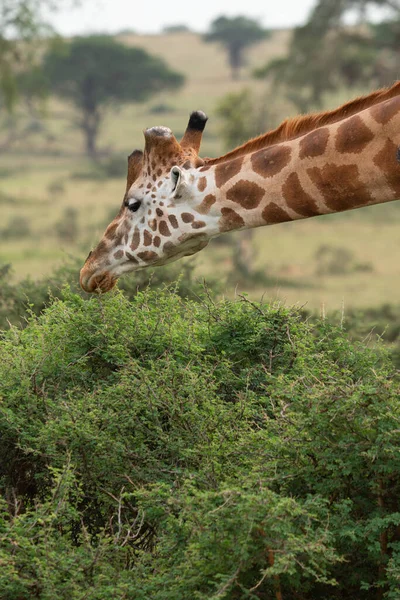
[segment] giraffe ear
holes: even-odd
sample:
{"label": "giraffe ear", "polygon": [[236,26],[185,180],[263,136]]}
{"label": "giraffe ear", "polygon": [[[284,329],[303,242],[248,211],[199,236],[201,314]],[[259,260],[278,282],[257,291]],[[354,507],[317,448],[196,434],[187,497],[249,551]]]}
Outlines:
{"label": "giraffe ear", "polygon": [[139,150],[134,150],[128,157],[128,170],[127,177],[126,192],[128,191],[134,182],[140,174],[143,166],[143,152]]}
{"label": "giraffe ear", "polygon": [[177,166],[173,166],[170,172],[172,187],[172,191],[174,198],[179,199],[182,197],[187,187],[187,173]]}

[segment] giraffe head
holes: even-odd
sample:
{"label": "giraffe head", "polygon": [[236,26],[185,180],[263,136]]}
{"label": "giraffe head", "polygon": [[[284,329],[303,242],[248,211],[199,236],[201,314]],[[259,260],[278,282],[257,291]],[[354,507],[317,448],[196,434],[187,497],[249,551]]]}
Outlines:
{"label": "giraffe head", "polygon": [[111,289],[120,275],[148,267],[162,265],[197,252],[206,246],[210,238],[218,232],[218,217],[201,209],[206,179],[199,169],[205,163],[198,155],[202,135],[207,119],[203,112],[198,111],[191,114],[187,129],[179,144],[169,128],[163,127],[154,127],[144,131],[145,151],[136,150],[128,157],[128,173],[126,191],[119,213],[107,228],[101,241],[89,255],[81,271],[80,283],[84,290],[90,292],[98,291],[105,292]]}

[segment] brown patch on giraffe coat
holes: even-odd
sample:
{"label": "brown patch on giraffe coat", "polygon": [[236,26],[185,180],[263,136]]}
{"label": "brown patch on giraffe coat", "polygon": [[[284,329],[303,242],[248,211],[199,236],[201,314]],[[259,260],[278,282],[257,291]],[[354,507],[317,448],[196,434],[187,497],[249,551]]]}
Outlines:
{"label": "brown patch on giraffe coat", "polygon": [[397,160],[397,154],[398,148],[396,144],[390,140],[387,139],[381,151],[374,157],[373,162],[376,166],[382,170],[388,183],[396,195],[400,195],[400,166]]}
{"label": "brown patch on giraffe coat", "polygon": [[200,213],[201,214],[207,214],[209,211],[211,207],[216,201],[216,196],[212,194],[207,194],[209,195],[206,195],[201,204],[196,207],[196,211]]}
{"label": "brown patch on giraffe coat", "polygon": [[225,207],[221,209],[222,216],[219,222],[220,231],[223,232],[228,231],[242,227],[246,224],[245,223],[241,216],[235,211],[233,209]]}
{"label": "brown patch on giraffe coat", "polygon": [[335,147],[338,152],[343,153],[349,153],[358,154],[371,142],[374,137],[373,133],[364,123],[360,116],[356,115],[344,121],[338,128],[335,141]]}
{"label": "brown patch on giraffe coat", "polygon": [[161,243],[161,238],[157,235],[156,235],[153,240],[153,243],[155,247],[159,247]]}
{"label": "brown patch on giraffe coat", "polygon": [[168,218],[173,228],[175,229],[179,228],[179,224],[177,219],[175,215],[169,215]]}
{"label": "brown patch on giraffe coat", "polygon": [[132,241],[130,247],[132,250],[136,250],[138,247],[140,243],[140,232],[138,228],[136,227],[133,234]]}
{"label": "brown patch on giraffe coat", "polygon": [[264,195],[264,189],[255,183],[247,181],[242,179],[237,182],[226,194],[227,199],[239,204],[246,209],[252,209],[257,207]]}
{"label": "brown patch on giraffe coat", "polygon": [[154,218],[150,220],[149,221],[148,223],[152,231],[156,231],[157,227],[157,220]]}
{"label": "brown patch on giraffe coat", "polygon": [[207,178],[205,177],[201,177],[198,182],[198,186],[197,186],[199,191],[202,192],[204,191],[207,185]]}
{"label": "brown patch on giraffe coat", "polygon": [[195,217],[190,213],[183,212],[181,216],[183,222],[185,223],[189,223],[193,221]]}
{"label": "brown patch on giraffe coat", "polygon": [[108,247],[109,247],[106,241],[103,238],[93,252],[92,259],[92,260],[98,258],[98,255],[101,255],[103,252],[108,251]]}
{"label": "brown patch on giraffe coat", "polygon": [[263,219],[265,220],[267,224],[274,224],[293,220],[291,216],[284,210],[275,203],[271,202],[263,209],[262,214]]}
{"label": "brown patch on giraffe coat", "polygon": [[291,149],[289,146],[281,145],[275,145],[251,154],[251,162],[253,170],[264,178],[271,177],[277,174],[289,163],[291,155]]}
{"label": "brown patch on giraffe coat", "polygon": [[386,124],[399,112],[400,108],[400,97],[398,96],[378,104],[374,106],[370,109],[370,113],[375,120],[380,124]]}
{"label": "brown patch on giraffe coat", "polygon": [[148,250],[146,251],[145,251],[138,253],[138,257],[142,259],[144,261],[149,261],[158,257],[157,253],[156,253],[152,251]]}
{"label": "brown patch on giraffe coat", "polygon": [[144,246],[150,246],[152,243],[152,237],[151,233],[147,230],[144,230]]}
{"label": "brown patch on giraffe coat", "polygon": [[238,173],[239,173],[243,162],[243,157],[239,157],[239,158],[219,164],[215,169],[215,183],[218,189],[220,188],[228,181]]}
{"label": "brown patch on giraffe coat", "polygon": [[125,254],[128,259],[132,262],[137,264],[139,262],[135,257],[135,256],[130,253],[131,252],[126,251]]}
{"label": "brown patch on giraffe coat", "polygon": [[164,220],[159,222],[159,230],[160,234],[167,237],[171,235],[171,234],[166,221],[165,222]]}
{"label": "brown patch on giraffe coat", "polygon": [[288,177],[282,187],[282,193],[285,200],[286,200],[287,206],[299,214],[305,217],[309,217],[321,214],[315,201],[303,188],[296,172],[292,172]]}
{"label": "brown patch on giraffe coat", "polygon": [[193,221],[192,225],[191,225],[193,229],[199,229],[203,227],[205,227],[206,223],[203,221],[199,221],[195,220],[197,221]]}
{"label": "brown patch on giraffe coat", "polygon": [[164,213],[163,212],[160,208],[157,207],[156,210],[156,214],[160,217],[162,217]]}
{"label": "brown patch on giraffe coat", "polygon": [[316,167],[307,169],[307,173],[314,184],[318,189],[322,195],[326,206],[333,211],[338,212],[364,205],[372,201],[371,195],[368,189],[361,180],[357,165],[337,165],[329,163],[320,168]]}
{"label": "brown patch on giraffe coat", "polygon": [[118,222],[111,224],[107,229],[105,233],[105,237],[110,240],[112,240],[115,238],[115,234],[119,224]]}
{"label": "brown patch on giraffe coat", "polygon": [[118,250],[118,251],[114,253],[114,257],[117,261],[118,260],[123,257],[124,253],[123,250]]}
{"label": "brown patch on giraffe coat", "polygon": [[314,157],[322,155],[326,149],[329,137],[329,129],[326,127],[315,130],[305,136],[300,140],[300,145],[299,158],[302,159],[310,157]]}

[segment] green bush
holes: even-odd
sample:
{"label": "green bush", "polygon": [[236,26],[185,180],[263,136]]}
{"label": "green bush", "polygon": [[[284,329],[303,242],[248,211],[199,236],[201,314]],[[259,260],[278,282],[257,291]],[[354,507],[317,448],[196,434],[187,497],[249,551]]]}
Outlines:
{"label": "green bush", "polygon": [[[83,257],[71,258],[62,265],[54,270],[51,275],[39,280],[34,280],[29,277],[15,284],[12,280],[12,269],[10,264],[0,265],[0,329],[7,329],[10,323],[15,325],[24,326],[30,313],[39,315],[53,299],[61,297],[61,289],[67,283],[73,291],[85,298],[90,297],[79,287],[79,273],[84,261]],[[155,288],[163,286],[167,283],[175,282],[175,289],[181,296],[195,298],[194,261],[189,260],[172,264],[160,269],[147,269],[123,278],[119,282],[119,287],[124,293],[127,298],[134,298],[137,292],[149,287]],[[220,287],[220,283],[210,278],[209,283],[216,292]]]}
{"label": "green bush", "polygon": [[0,595],[4,600],[47,599],[138,599],[175,600],[300,598],[306,600],[397,598],[400,580],[400,427],[399,384],[384,350],[371,350],[347,340],[342,330],[323,322],[309,324],[295,310],[257,305],[245,300],[215,302],[207,292],[196,303],[181,298],[175,291],[139,291],[130,301],[120,292],[86,300],[65,289],[63,299],[54,300],[39,317],[32,316],[24,329],[10,328],[0,340],[0,486],[4,498],[0,507]]}

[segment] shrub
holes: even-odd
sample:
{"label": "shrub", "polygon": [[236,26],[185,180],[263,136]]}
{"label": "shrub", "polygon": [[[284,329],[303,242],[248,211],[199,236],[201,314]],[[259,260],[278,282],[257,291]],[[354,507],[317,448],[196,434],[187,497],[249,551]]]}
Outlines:
{"label": "shrub", "polygon": [[392,366],[384,352],[348,342],[342,330],[323,321],[311,326],[294,310],[254,304],[247,300],[215,302],[207,292],[196,303],[183,299],[172,290],[139,292],[130,301],[120,292],[87,300],[65,289],[63,298],[55,301],[38,317],[31,317],[25,329],[10,328],[0,342],[0,485],[4,498],[0,514],[0,588],[5,599],[55,598],[189,600],[256,598],[351,599],[396,598],[400,574],[399,524],[400,472],[399,386]]}
{"label": "shrub", "polygon": [[4,229],[0,230],[0,234],[3,239],[15,239],[23,237],[31,236],[32,232],[30,222],[26,217],[18,216],[20,217],[11,217],[7,225]]}
{"label": "shrub", "polygon": [[319,247],[316,252],[314,257],[316,262],[315,275],[344,275],[356,272],[371,272],[374,270],[372,264],[369,262],[357,262],[355,258],[354,252],[347,248],[337,247],[323,244]]}
{"label": "shrub", "polygon": [[60,220],[55,223],[54,229],[59,239],[65,242],[74,242],[79,235],[78,210],[72,207],[68,207],[64,209]]}
{"label": "shrub", "polygon": [[[20,326],[25,326],[27,317],[32,313],[38,316],[53,299],[61,297],[63,285],[68,284],[73,291],[85,298],[90,297],[79,287],[79,273],[84,261],[83,257],[70,258],[70,259],[47,276],[41,280],[33,280],[29,277],[17,283],[12,282],[12,269],[10,264],[0,265],[0,329],[9,327],[9,323]],[[175,292],[183,297],[195,298],[194,260],[185,260],[187,261],[172,264],[160,269],[148,269],[136,272],[133,276],[121,278],[118,285],[128,299],[133,299],[138,292],[148,287],[157,288],[173,281]],[[210,278],[209,283],[216,292],[220,289],[220,283]]]}

